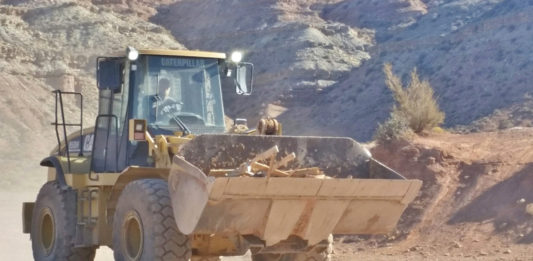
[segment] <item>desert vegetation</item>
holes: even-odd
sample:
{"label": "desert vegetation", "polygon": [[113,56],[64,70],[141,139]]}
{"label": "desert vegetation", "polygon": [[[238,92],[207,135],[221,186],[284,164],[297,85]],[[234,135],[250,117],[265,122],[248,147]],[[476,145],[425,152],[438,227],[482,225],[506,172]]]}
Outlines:
{"label": "desert vegetation", "polygon": [[437,127],[444,122],[445,114],[440,109],[432,88],[428,80],[421,80],[415,67],[411,72],[409,84],[405,87],[399,77],[394,74],[392,64],[386,63],[383,68],[385,76],[385,82],[388,88],[392,93],[395,102],[389,117],[384,123],[379,125],[374,137],[379,141],[388,141],[407,137],[413,133],[419,134]]}

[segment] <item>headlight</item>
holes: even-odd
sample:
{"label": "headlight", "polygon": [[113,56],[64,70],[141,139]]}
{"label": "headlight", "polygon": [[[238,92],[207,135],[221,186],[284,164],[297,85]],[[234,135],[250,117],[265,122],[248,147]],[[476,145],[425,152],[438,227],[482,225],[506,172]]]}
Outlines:
{"label": "headlight", "polygon": [[243,53],[236,51],[231,54],[231,60],[235,63],[239,63],[242,59],[242,54]]}
{"label": "headlight", "polygon": [[134,61],[138,59],[139,53],[135,48],[131,47],[127,47],[127,56],[130,61]]}

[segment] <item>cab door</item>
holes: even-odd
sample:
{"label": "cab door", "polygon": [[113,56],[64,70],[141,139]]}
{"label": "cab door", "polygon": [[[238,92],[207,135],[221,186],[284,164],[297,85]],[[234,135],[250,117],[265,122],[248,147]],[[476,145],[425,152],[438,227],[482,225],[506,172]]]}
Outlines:
{"label": "cab door", "polygon": [[128,71],[129,62],[123,58],[107,58],[98,58],[97,80],[99,93],[98,108],[98,113],[95,124],[94,146],[92,154],[91,171],[96,173],[111,172],[120,172],[126,168],[126,155],[128,126],[127,121],[128,98],[129,92],[128,84],[129,70]]}

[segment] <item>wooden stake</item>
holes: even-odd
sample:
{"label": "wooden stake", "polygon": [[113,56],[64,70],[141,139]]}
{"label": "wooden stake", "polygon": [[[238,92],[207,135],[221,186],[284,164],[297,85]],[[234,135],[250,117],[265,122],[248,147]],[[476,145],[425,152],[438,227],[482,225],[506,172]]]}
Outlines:
{"label": "wooden stake", "polygon": [[274,169],[277,169],[281,167],[285,167],[289,162],[293,161],[296,157],[295,153],[293,152],[286,156],[274,165]]}
{"label": "wooden stake", "polygon": [[305,168],[293,170],[288,172],[290,176],[299,177],[304,177],[308,175],[314,176],[318,175],[323,174],[321,170],[317,167],[313,167],[311,168]]}
{"label": "wooden stake", "polygon": [[[259,171],[267,171],[271,168],[267,165],[263,164],[256,162],[252,164],[252,168],[254,172]],[[291,175],[288,173],[280,170],[274,169],[271,173],[272,176],[281,177],[288,177]]]}

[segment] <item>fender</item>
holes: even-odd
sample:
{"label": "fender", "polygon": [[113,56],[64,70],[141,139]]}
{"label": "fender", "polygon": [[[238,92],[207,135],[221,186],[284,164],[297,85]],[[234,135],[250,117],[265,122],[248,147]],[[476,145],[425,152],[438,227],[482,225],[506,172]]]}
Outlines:
{"label": "fender", "polygon": [[51,156],[42,160],[40,163],[41,166],[55,168],[56,170],[56,181],[58,182],[61,189],[64,190],[68,189],[69,187],[66,182],[64,173],[63,169],[59,160],[56,156]]}

